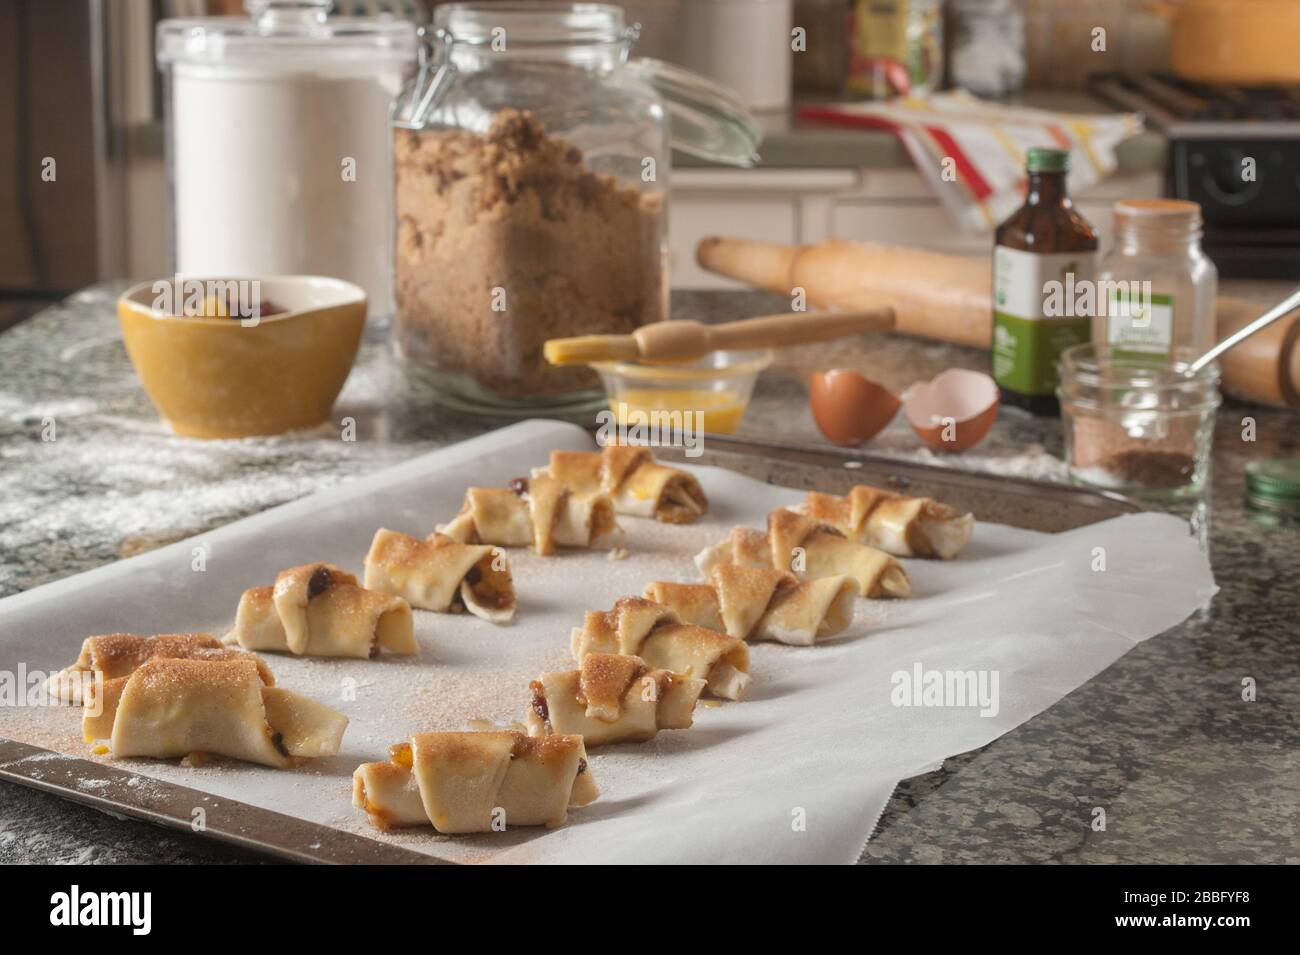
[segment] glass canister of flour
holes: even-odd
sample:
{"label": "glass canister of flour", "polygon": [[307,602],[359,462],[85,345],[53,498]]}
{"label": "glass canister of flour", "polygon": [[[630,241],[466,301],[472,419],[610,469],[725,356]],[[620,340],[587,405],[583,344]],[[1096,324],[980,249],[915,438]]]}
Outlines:
{"label": "glass canister of flour", "polygon": [[757,126],[738,102],[700,76],[652,60],[628,60],[636,35],[617,6],[581,3],[439,5],[422,43],[419,72],[397,101],[393,111],[396,206],[396,311],[392,340],[407,369],[443,403],[468,410],[505,415],[580,414],[602,405],[596,374],[585,366],[552,367],[542,356],[548,338],[627,333],[668,316],[666,233],[670,144],[719,161],[748,164],[758,140]]}
{"label": "glass canister of flour", "polygon": [[219,277],[254,277],[279,274],[320,274],[352,281],[367,290],[372,316],[392,315],[392,166],[389,106],[415,66],[416,25],[390,17],[362,18],[329,16],[331,0],[244,0],[249,16],[171,19],[158,24],[156,55],[165,80],[166,141],[174,270],[180,274]]}
{"label": "glass canister of flour", "polygon": [[1092,324],[1092,341],[1100,348],[1108,348],[1121,355],[1170,360],[1180,349],[1198,355],[1215,343],[1215,303],[1217,291],[1217,269],[1201,250],[1202,217],[1198,203],[1167,199],[1120,200],[1114,207],[1114,244],[1100,264],[1097,280],[1097,314]]}

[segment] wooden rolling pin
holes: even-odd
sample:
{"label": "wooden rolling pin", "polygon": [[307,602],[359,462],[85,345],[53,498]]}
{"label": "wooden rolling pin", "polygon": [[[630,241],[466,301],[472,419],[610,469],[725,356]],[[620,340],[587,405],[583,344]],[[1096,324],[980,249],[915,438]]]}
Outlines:
{"label": "wooden rolling pin", "polygon": [[[787,296],[802,287],[810,305],[822,308],[857,309],[886,305],[895,311],[895,330],[902,334],[989,349],[992,331],[992,270],[988,259],[953,256],[909,248],[836,240],[801,246],[728,238],[705,238],[697,247],[697,259],[702,268]],[[1299,311],[1247,340],[1220,359],[1224,392],[1238,399],[1278,407],[1300,407],[1300,315]],[[1217,338],[1222,338],[1264,312],[1271,304],[1220,296],[1216,309]]]}
{"label": "wooden rolling pin", "polygon": [[631,334],[582,336],[547,340],[543,354],[551,364],[562,365],[607,361],[630,361],[665,362],[689,360],[720,350],[769,348],[828,341],[865,332],[893,330],[895,323],[893,310],[885,306],[870,306],[864,309],[820,313],[795,313],[764,316],[712,325],[686,320],[656,322],[641,327]]}

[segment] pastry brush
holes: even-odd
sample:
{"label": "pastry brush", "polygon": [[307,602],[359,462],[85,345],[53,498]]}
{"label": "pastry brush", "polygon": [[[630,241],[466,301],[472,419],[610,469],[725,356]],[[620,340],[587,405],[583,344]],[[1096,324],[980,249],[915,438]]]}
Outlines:
{"label": "pastry brush", "polygon": [[832,340],[867,331],[891,331],[895,324],[894,312],[889,307],[856,311],[777,314],[712,325],[688,320],[665,321],[648,324],[627,335],[594,335],[547,340],[543,353],[550,364],[563,365],[610,361],[668,362],[695,359],[715,351],[780,347]]}

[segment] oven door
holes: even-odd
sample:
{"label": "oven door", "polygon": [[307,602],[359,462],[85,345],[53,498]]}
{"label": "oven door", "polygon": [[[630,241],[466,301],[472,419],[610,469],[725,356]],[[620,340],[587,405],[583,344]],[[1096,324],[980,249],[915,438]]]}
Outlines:
{"label": "oven door", "polygon": [[1203,247],[1225,278],[1300,279],[1300,139],[1224,138],[1173,139],[1170,143],[1166,194],[1199,203],[1204,221]]}

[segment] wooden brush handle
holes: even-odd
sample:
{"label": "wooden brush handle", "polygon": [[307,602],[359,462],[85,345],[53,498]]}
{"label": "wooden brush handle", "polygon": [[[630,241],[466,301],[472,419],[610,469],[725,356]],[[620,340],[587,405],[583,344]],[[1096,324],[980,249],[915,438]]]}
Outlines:
{"label": "wooden brush handle", "polygon": [[868,331],[891,331],[894,326],[894,312],[886,306],[867,310],[807,314],[793,313],[764,316],[716,325],[707,325],[692,321],[672,321],[649,324],[637,330],[633,335],[641,360],[661,361],[697,357],[718,350],[738,350],[788,346],[831,340]]}

